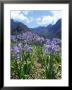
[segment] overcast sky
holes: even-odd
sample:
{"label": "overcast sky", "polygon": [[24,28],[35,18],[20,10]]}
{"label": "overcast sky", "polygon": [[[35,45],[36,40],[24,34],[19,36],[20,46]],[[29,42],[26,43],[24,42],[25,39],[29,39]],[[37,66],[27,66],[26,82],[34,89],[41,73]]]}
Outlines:
{"label": "overcast sky", "polygon": [[29,27],[30,28],[34,28],[40,26],[46,26],[50,24],[54,24],[58,21],[57,20],[61,18],[61,11],[56,11],[52,10],[54,11],[50,10],[51,11],[47,10],[23,10],[25,11],[18,10],[20,11],[11,11],[11,19],[15,19],[13,20],[21,22],[23,23]]}

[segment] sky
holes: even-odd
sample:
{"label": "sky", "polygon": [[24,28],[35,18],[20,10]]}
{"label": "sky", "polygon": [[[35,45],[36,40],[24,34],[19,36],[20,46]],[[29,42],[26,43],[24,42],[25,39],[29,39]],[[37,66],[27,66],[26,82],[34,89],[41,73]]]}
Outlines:
{"label": "sky", "polygon": [[21,10],[16,10],[18,11],[11,11],[11,19],[13,19],[13,20],[21,22],[28,26],[29,28],[33,28],[41,26],[45,26],[45,27],[49,25],[49,24],[53,24],[52,25],[56,23],[60,18],[61,20],[61,11],[57,10],[58,11],[52,10],[23,10],[25,11]]}

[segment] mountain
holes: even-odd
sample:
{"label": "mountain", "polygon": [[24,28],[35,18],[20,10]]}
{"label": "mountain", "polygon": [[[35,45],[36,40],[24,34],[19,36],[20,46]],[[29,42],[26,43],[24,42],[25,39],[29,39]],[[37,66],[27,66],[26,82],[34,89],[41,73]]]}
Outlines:
{"label": "mountain", "polygon": [[53,37],[57,38],[61,38],[61,19],[60,19],[56,22],[57,23],[53,25],[51,24],[46,27],[39,27],[32,29],[34,33],[40,34],[39,35],[44,37],[47,38],[53,38]]}
{"label": "mountain", "polygon": [[12,19],[11,20],[11,34],[18,34],[28,31],[30,31],[30,29],[25,25],[21,22],[15,21]]}
{"label": "mountain", "polygon": [[60,19],[55,23],[57,24],[52,25],[49,29],[49,25],[47,28],[48,32],[50,33],[49,36],[49,37],[53,38],[53,37],[57,38],[61,38],[61,19]]}
{"label": "mountain", "polygon": [[51,24],[45,27],[44,26],[42,27],[33,28],[29,28],[24,24],[22,22],[14,21],[12,18],[11,21],[11,34],[18,34],[23,33],[29,31],[33,33],[37,34],[42,37],[47,38],[61,38],[61,19],[60,19],[53,25]]}

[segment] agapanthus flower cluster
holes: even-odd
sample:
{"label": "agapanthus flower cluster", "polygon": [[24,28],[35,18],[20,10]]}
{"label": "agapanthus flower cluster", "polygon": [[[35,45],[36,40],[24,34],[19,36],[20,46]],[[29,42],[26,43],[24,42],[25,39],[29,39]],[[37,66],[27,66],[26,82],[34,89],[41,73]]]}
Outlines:
{"label": "agapanthus flower cluster", "polygon": [[46,45],[45,43],[43,49],[45,54],[51,54],[52,53],[53,54],[60,51],[60,47],[59,43],[60,41],[53,39],[55,40],[47,40]]}
{"label": "agapanthus flower cluster", "polygon": [[52,43],[54,43],[56,45],[61,45],[61,40],[57,38],[53,38]]}
{"label": "agapanthus flower cluster", "polygon": [[40,37],[40,36],[29,31],[27,31],[27,32],[19,34],[15,36],[16,35],[11,35],[11,40],[14,40],[12,41],[17,40],[17,45],[16,45],[12,47],[11,46],[11,51],[12,55],[14,55],[18,58],[19,58],[21,53],[23,50],[27,52],[32,53],[32,48],[33,50],[32,45],[34,44],[38,44],[43,46],[43,52],[46,54],[55,53],[60,51],[61,45],[61,40],[57,38],[49,39],[45,39],[44,37]]}
{"label": "agapanthus flower cluster", "polygon": [[15,35],[11,35],[11,39],[12,41],[16,41],[16,36]]}
{"label": "agapanthus flower cluster", "polygon": [[22,51],[26,51],[27,52],[32,53],[32,46],[27,44],[24,45],[24,47],[22,43],[20,43],[15,46],[11,47],[11,55],[17,58],[18,60],[20,58]]}
{"label": "agapanthus flower cluster", "polygon": [[41,37],[38,35],[28,31],[26,32],[21,34],[15,35],[17,36],[11,35],[11,39],[13,40],[17,40],[17,42],[20,41],[24,43],[24,44],[29,43],[27,44],[32,44],[36,43],[34,44],[38,43],[43,44],[43,43],[45,39],[42,37]]}
{"label": "agapanthus flower cluster", "polygon": [[32,46],[27,44],[25,44],[24,49],[23,47],[24,51],[30,52],[31,54],[32,50]]}
{"label": "agapanthus flower cluster", "polygon": [[11,48],[11,55],[16,58],[19,59],[20,57],[21,50],[20,49],[18,46],[14,46],[12,47]]}

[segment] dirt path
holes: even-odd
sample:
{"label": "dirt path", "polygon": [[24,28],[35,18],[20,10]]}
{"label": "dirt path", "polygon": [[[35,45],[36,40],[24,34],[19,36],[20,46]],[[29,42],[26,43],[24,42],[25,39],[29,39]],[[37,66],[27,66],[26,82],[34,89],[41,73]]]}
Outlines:
{"label": "dirt path", "polygon": [[39,63],[36,61],[32,70],[32,74],[31,72],[29,79],[43,79],[43,72],[44,68],[43,70],[41,63]]}

